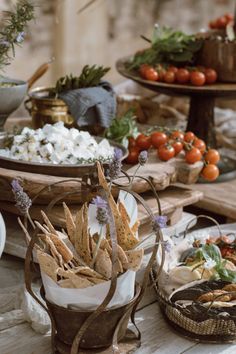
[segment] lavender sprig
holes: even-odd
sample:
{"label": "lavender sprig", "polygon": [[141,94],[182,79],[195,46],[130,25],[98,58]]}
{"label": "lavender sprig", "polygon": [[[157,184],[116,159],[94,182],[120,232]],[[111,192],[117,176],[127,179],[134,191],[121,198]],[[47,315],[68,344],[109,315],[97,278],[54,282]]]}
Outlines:
{"label": "lavender sprig", "polygon": [[[139,163],[133,175],[131,180],[129,189],[133,188],[132,187],[132,186],[134,179],[135,178],[140,167],[145,165],[148,159],[148,153],[145,149],[144,151],[141,151],[138,158]],[[128,192],[127,192],[124,198],[125,200],[128,194]]]}
{"label": "lavender sprig", "polygon": [[113,158],[109,165],[108,176],[109,176],[111,181],[112,181],[118,178],[120,174],[121,170],[122,164],[121,160],[123,155],[122,150],[118,148],[115,148]]}
{"label": "lavender sprig", "polygon": [[99,196],[98,196],[92,200],[92,204],[93,204],[97,207],[97,211],[96,218],[101,227],[100,226],[100,231],[98,241],[96,245],[95,251],[93,256],[92,265],[92,267],[95,263],[98,251],[101,243],[102,237],[102,230],[103,226],[107,224],[109,222],[108,205],[106,200]]}
{"label": "lavender sprig", "polygon": [[161,215],[157,216],[153,219],[153,223],[152,226],[154,232],[158,232],[159,229],[166,228],[167,226],[167,216]]}
{"label": "lavender sprig", "polygon": [[28,195],[24,191],[18,180],[15,179],[11,181],[12,191],[13,192],[16,204],[15,203],[16,208],[20,211],[21,214],[27,216],[27,217],[34,229],[35,227],[35,226],[29,214],[29,210],[32,205],[32,202]]}

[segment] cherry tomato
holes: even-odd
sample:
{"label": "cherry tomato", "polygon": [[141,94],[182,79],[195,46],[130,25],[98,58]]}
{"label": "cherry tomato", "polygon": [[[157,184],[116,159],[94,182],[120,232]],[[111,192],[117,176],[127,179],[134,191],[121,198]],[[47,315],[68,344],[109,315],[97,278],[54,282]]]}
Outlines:
{"label": "cherry tomato", "polygon": [[164,76],[164,82],[167,83],[174,83],[175,81],[175,73],[172,71],[167,71]]}
{"label": "cherry tomato", "polygon": [[234,249],[231,248],[227,246],[223,246],[225,247],[221,247],[220,249],[222,257],[225,258],[227,256],[229,256],[233,254],[234,253]]}
{"label": "cherry tomato", "polygon": [[216,180],[219,175],[219,170],[217,166],[213,164],[208,164],[208,165],[204,167],[201,173],[201,176],[208,181],[212,181]]}
{"label": "cherry tomato", "polygon": [[197,66],[197,70],[202,73],[205,74],[206,68],[203,66]]}
{"label": "cherry tomato", "polygon": [[217,29],[217,21],[215,20],[211,21],[209,23],[209,28],[213,29]]}
{"label": "cherry tomato", "polygon": [[209,69],[211,68],[205,70],[206,85],[207,84],[212,84],[216,82],[217,80],[217,72],[213,69]]}
{"label": "cherry tomato", "polygon": [[129,141],[128,145],[129,149],[135,147],[136,147],[136,141],[134,137],[129,137],[128,140]]}
{"label": "cherry tomato", "polygon": [[177,140],[175,141],[171,144],[173,147],[175,151],[175,156],[179,154],[183,149],[183,143],[180,141]]}
{"label": "cherry tomato", "polygon": [[226,21],[230,22],[234,20],[234,16],[232,15],[233,14],[227,13],[223,16],[228,20]]}
{"label": "cherry tomato", "polygon": [[200,139],[199,140],[198,138],[194,140],[193,145],[195,147],[199,149],[202,154],[204,154],[206,150],[206,145],[204,141]]}
{"label": "cherry tomato", "polygon": [[146,79],[150,81],[157,81],[159,77],[158,73],[154,68],[150,67],[148,68],[146,68],[145,75],[145,79]]}
{"label": "cherry tomato", "polygon": [[180,131],[173,131],[171,134],[170,138],[173,139],[177,139],[181,141],[185,140],[184,139],[184,133]]}
{"label": "cherry tomato", "polygon": [[148,150],[151,146],[151,137],[149,136],[143,135],[145,134],[140,134],[136,139],[136,146],[142,150]]}
{"label": "cherry tomato", "polygon": [[184,136],[184,141],[189,143],[193,141],[195,138],[195,137],[194,133],[190,132],[186,132]]}
{"label": "cherry tomato", "polygon": [[178,68],[174,66],[170,66],[169,68],[168,66],[168,71],[174,72],[176,74],[178,72]]}
{"label": "cherry tomato", "polygon": [[136,147],[132,147],[131,149],[130,147],[129,153],[125,161],[127,162],[125,163],[132,164],[137,164],[138,162],[140,150]]}
{"label": "cherry tomato", "polygon": [[220,159],[220,155],[218,151],[214,149],[209,149],[204,156],[205,161],[210,164],[216,164],[218,163]]}
{"label": "cherry tomato", "polygon": [[151,67],[147,64],[143,64],[139,67],[139,71],[140,75],[144,78],[146,78],[145,74],[146,74],[147,69]]}
{"label": "cherry tomato", "polygon": [[179,68],[176,74],[176,78],[177,82],[181,84],[185,84],[189,82],[190,76],[190,74],[188,70],[183,68],[180,69]]}
{"label": "cherry tomato", "polygon": [[201,160],[202,159],[202,155],[199,149],[198,149],[194,147],[192,147],[191,150],[187,151],[186,150],[185,159],[188,164],[193,164]]}
{"label": "cherry tomato", "polygon": [[205,77],[204,73],[197,71],[192,71],[190,75],[190,81],[192,85],[197,86],[202,86],[204,85],[206,81],[206,77]]}
{"label": "cherry tomato", "polygon": [[158,156],[160,160],[164,161],[168,161],[169,160],[175,156],[175,152],[174,148],[171,145],[167,144],[163,144],[165,145],[161,145],[157,151],[157,156]]}
{"label": "cherry tomato", "polygon": [[228,23],[228,21],[226,17],[224,16],[219,17],[216,21],[216,24],[218,29],[222,29],[226,28],[226,27]]}
{"label": "cherry tomato", "polygon": [[158,148],[162,145],[166,143],[168,138],[166,134],[162,132],[155,132],[151,134],[151,143],[153,147]]}
{"label": "cherry tomato", "polygon": [[165,82],[164,78],[165,80],[166,70],[162,68],[158,70],[159,81],[163,82],[164,80]]}

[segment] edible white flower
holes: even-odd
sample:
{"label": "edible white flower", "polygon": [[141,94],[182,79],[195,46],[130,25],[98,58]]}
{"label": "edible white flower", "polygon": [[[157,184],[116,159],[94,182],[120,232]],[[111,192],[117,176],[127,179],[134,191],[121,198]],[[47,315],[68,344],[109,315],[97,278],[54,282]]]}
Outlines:
{"label": "edible white flower", "polygon": [[209,270],[207,269],[211,269],[215,267],[216,266],[216,262],[212,259],[209,259],[204,263],[203,268]]}

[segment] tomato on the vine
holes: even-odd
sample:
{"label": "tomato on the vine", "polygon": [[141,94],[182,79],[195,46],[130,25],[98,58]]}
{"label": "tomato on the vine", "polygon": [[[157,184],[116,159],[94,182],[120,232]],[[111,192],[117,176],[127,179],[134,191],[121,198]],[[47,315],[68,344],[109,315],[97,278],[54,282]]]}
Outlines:
{"label": "tomato on the vine", "polygon": [[151,135],[151,143],[153,147],[158,148],[162,145],[164,145],[167,141],[168,139],[166,134],[162,132],[153,132]]}
{"label": "tomato on the vine", "polygon": [[132,147],[131,149],[130,147],[129,153],[125,161],[127,162],[125,163],[132,164],[137,164],[138,162],[140,150],[136,147]]}
{"label": "tomato on the vine", "polygon": [[212,164],[216,164],[218,163],[220,159],[220,155],[218,151],[214,149],[209,149],[204,156],[204,159],[207,163]]}
{"label": "tomato on the vine", "polygon": [[150,81],[156,81],[160,78],[159,77],[158,73],[154,68],[150,67],[148,68],[147,68],[145,72],[145,77],[144,75],[145,79],[146,79]]}
{"label": "tomato on the vine", "polygon": [[216,21],[216,25],[218,29],[222,29],[226,28],[226,27],[228,23],[228,21],[226,17],[224,16],[219,17]]}
{"label": "tomato on the vine", "polygon": [[217,166],[213,164],[207,164],[203,169],[201,173],[201,176],[208,181],[212,181],[216,180],[219,175],[219,170]]}
{"label": "tomato on the vine", "polygon": [[185,158],[186,162],[189,164],[193,164],[201,160],[202,159],[202,155],[199,149],[198,149],[194,147],[193,146],[190,150],[186,151]]}
{"label": "tomato on the vine", "polygon": [[169,68],[168,66],[168,71],[173,72],[176,74],[178,72],[178,68],[175,66],[170,66]]}
{"label": "tomato on the vine", "polygon": [[160,160],[164,161],[168,161],[169,160],[175,156],[175,152],[174,147],[168,144],[163,144],[165,145],[161,145],[157,151],[157,154]]}
{"label": "tomato on the vine", "polygon": [[174,83],[176,78],[175,77],[175,73],[173,71],[169,71],[169,70],[165,73],[164,78],[164,82],[167,83]]}
{"label": "tomato on the vine", "polygon": [[147,69],[151,67],[147,64],[142,64],[139,68],[139,72],[142,77],[145,78],[146,76],[145,77]]}
{"label": "tomato on the vine", "polygon": [[181,84],[185,84],[189,82],[190,77],[190,73],[187,69],[181,68],[179,69],[178,70],[176,74],[176,78],[177,82]]}
{"label": "tomato on the vine", "polygon": [[184,139],[184,133],[180,131],[176,131],[178,130],[175,131],[174,130],[171,134],[170,138],[173,139],[177,139],[183,141]]}
{"label": "tomato on the vine", "polygon": [[203,86],[205,84],[206,80],[205,74],[199,71],[192,71],[190,75],[190,81],[192,85],[197,86]]}
{"label": "tomato on the vine", "polygon": [[192,142],[195,138],[195,137],[194,133],[189,131],[190,132],[186,132],[184,135],[184,141],[188,143]]}
{"label": "tomato on the vine", "polygon": [[163,68],[161,68],[157,70],[159,78],[159,81],[162,82],[164,81],[166,73],[166,70]]}
{"label": "tomato on the vine", "polygon": [[217,72],[213,69],[209,68],[205,70],[206,85],[207,84],[212,84],[216,82],[217,80]]}
{"label": "tomato on the vine", "polygon": [[183,143],[181,141],[177,140],[176,140],[170,145],[172,145],[175,151],[175,156],[179,154],[183,149]]}
{"label": "tomato on the vine", "polygon": [[136,147],[136,141],[134,137],[129,137],[128,140],[128,145],[129,149],[135,147]]}
{"label": "tomato on the vine", "polygon": [[201,139],[198,139],[198,138],[194,140],[193,145],[195,147],[199,149],[202,154],[204,154],[204,153],[206,150],[206,146],[205,142]]}
{"label": "tomato on the vine", "polygon": [[149,136],[143,135],[145,134],[140,134],[136,139],[136,146],[142,150],[148,150],[151,146],[151,137]]}

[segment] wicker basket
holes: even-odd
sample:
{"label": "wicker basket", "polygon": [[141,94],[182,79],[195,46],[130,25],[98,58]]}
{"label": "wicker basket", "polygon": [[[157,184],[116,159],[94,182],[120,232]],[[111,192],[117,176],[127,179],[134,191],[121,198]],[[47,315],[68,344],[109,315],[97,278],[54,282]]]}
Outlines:
{"label": "wicker basket", "polygon": [[[180,288],[167,297],[159,286],[156,280],[156,271],[154,267],[151,272],[151,276],[157,295],[159,304],[162,312],[167,322],[179,333],[185,337],[198,342],[217,343],[229,343],[236,342],[236,306],[216,308],[212,306],[213,302],[207,307],[196,300],[202,294],[217,289],[221,289],[230,282],[220,281],[210,281],[200,282],[191,286]],[[219,233],[221,236],[221,231],[217,222],[213,219],[204,215],[201,215],[196,218],[206,218],[214,221],[218,228]],[[176,301],[185,300],[190,302],[184,306]],[[188,231],[188,225],[185,232],[185,237]]]}

